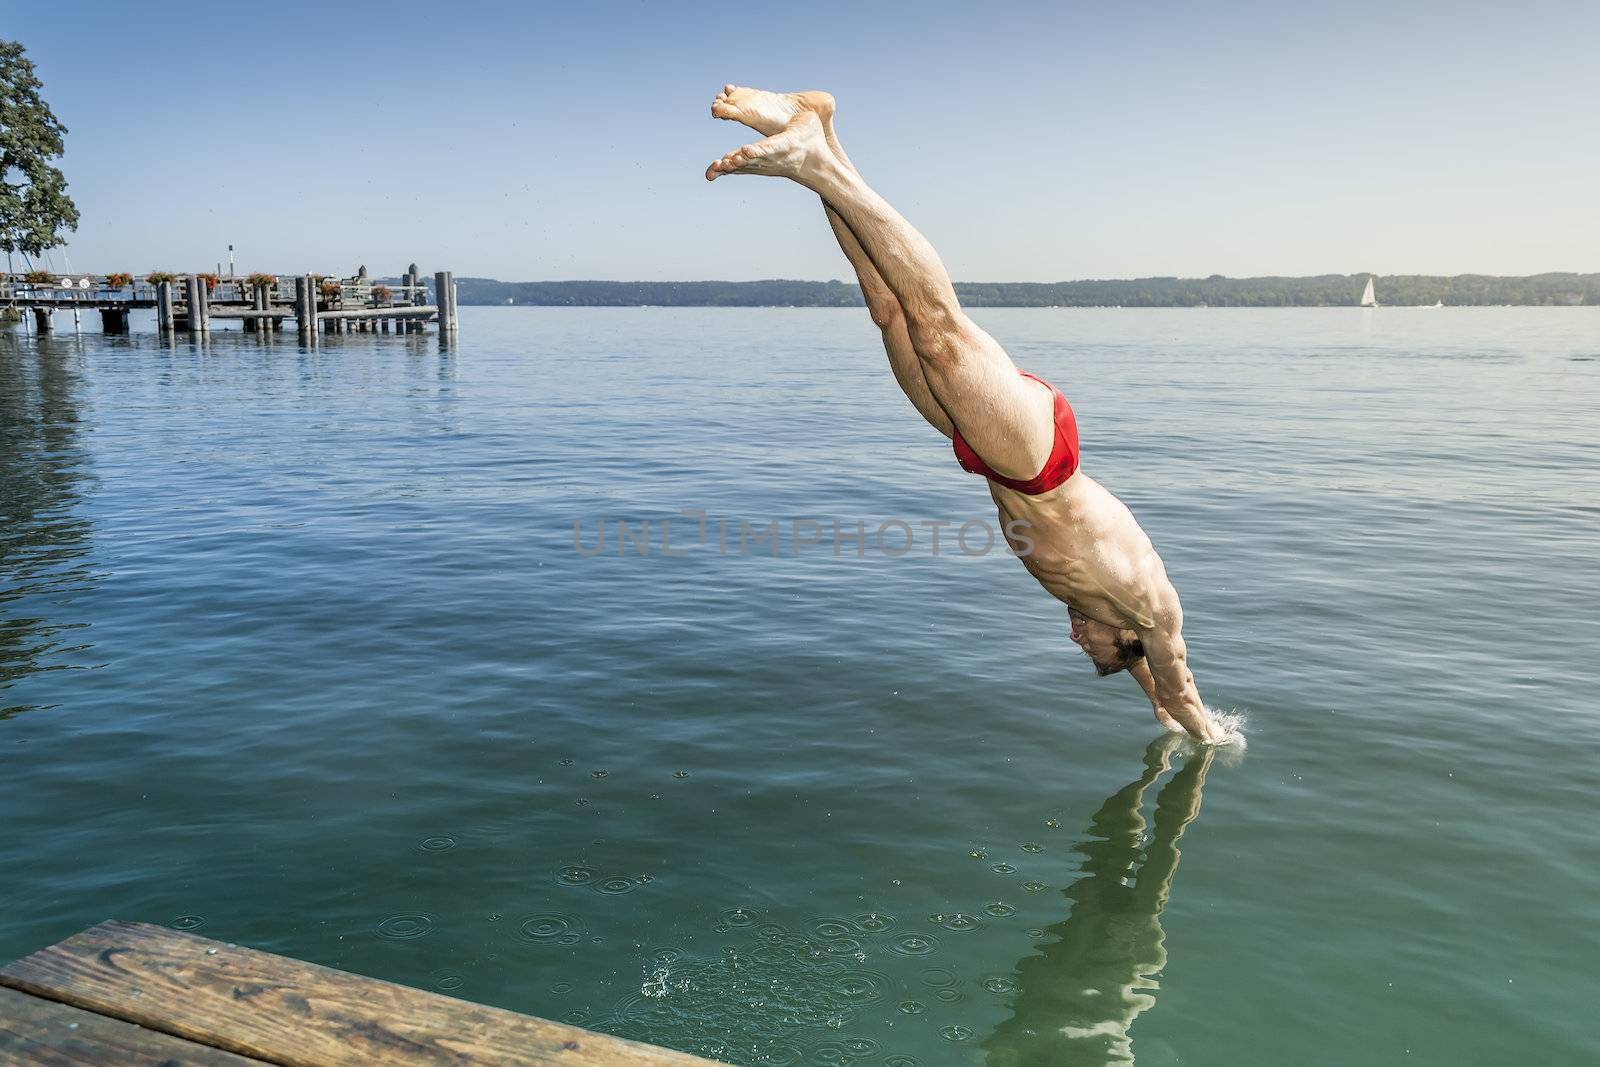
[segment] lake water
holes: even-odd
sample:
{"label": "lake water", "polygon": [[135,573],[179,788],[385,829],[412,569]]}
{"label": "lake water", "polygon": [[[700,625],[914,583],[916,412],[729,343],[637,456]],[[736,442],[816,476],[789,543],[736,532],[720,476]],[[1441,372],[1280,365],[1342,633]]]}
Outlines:
{"label": "lake water", "polygon": [[1086,469],[1127,500],[1163,554],[1185,604],[1192,663],[1209,704],[1243,714],[1248,747],[1211,756],[1167,742],[1130,679],[1099,679],[1068,640],[1065,612],[1007,555],[982,549],[989,498],[897,391],[864,311],[466,308],[460,337],[331,337],[320,351],[234,332],[166,347],[153,336],[0,336],[0,953],[14,959],[107,917],[147,921],[744,1064],[996,1065],[1567,1064],[1599,1061],[1600,633],[1600,309],[983,310],[975,316],[1029,369],[1060,384],[1078,408]]}

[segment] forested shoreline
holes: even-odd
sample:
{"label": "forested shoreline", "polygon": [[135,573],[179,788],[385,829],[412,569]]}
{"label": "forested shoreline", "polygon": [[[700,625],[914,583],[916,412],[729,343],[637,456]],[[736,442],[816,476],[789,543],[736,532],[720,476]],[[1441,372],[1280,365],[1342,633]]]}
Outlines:
{"label": "forested shoreline", "polygon": [[[1030,283],[957,282],[955,288],[964,304],[975,307],[1272,307],[1357,305],[1369,274],[1232,278],[1217,275],[1193,280],[1167,277]],[[645,282],[583,280],[536,282],[506,282],[484,278],[458,278],[459,303],[483,305],[602,306],[855,307],[863,303],[855,282],[798,280]],[[1438,276],[1402,275],[1376,277],[1377,299],[1383,305],[1501,305],[1546,306],[1600,305],[1600,274],[1549,273],[1516,277],[1477,275]]]}

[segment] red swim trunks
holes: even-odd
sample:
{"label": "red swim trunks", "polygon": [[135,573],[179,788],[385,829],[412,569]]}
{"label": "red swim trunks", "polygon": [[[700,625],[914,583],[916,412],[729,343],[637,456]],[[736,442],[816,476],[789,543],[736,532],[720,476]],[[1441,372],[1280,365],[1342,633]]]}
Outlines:
{"label": "red swim trunks", "polygon": [[1043,468],[1036,477],[1026,481],[1008,478],[998,474],[984,462],[966,442],[959,430],[955,430],[952,445],[959,464],[969,472],[983,475],[993,481],[1026,495],[1040,495],[1060,486],[1077,471],[1079,460],[1079,439],[1074,413],[1063,394],[1048,382],[1024,371],[1022,375],[1049,387],[1054,397],[1053,417],[1055,433],[1053,449]]}

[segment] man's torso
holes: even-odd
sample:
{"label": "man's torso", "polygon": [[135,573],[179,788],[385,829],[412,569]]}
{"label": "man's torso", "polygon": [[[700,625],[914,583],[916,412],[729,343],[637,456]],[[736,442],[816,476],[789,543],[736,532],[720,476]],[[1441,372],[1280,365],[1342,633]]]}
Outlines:
{"label": "man's torso", "polygon": [[1049,593],[1091,618],[1109,625],[1138,630],[1153,623],[1155,598],[1166,584],[1165,570],[1150,541],[1126,506],[1096,481],[1079,471],[1060,487],[1038,496],[1025,495],[991,482],[990,487],[1003,527],[1019,531],[1032,542],[1012,541],[1022,563]]}

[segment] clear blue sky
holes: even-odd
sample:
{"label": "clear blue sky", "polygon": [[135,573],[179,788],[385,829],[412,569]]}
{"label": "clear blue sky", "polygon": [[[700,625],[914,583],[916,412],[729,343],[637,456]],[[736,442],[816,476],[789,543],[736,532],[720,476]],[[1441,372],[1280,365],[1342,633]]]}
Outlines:
{"label": "clear blue sky", "polygon": [[69,134],[64,166],[83,219],[66,252],[74,269],[199,270],[237,245],[240,269],[398,272],[406,262],[511,280],[849,277],[814,199],[792,183],[763,177],[703,182],[705,164],[749,137],[707,113],[721,83],[830,90],[840,99],[840,135],[866,177],[932,239],[959,280],[1042,280],[1149,275],[1600,271],[1600,4],[1592,0],[1426,3],[1111,3],[816,4],[524,3],[12,3],[0,14],[0,36],[23,41]]}

